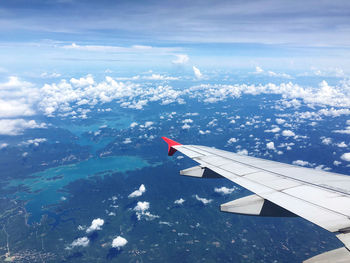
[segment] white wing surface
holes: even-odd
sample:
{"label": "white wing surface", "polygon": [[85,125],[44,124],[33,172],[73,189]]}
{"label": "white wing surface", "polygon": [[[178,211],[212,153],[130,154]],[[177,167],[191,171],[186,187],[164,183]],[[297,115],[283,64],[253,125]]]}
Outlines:
{"label": "white wing surface", "polygon": [[182,145],[167,138],[163,137],[169,146],[169,155],[179,151],[200,164],[195,167],[180,171],[180,174],[190,176],[205,178],[213,178],[224,177],[256,194],[236,200],[221,205],[221,211],[250,215],[271,216],[299,216],[335,234],[344,243],[345,247],[321,254],[304,262],[350,262],[350,176],[333,173],[276,162],[233,153],[204,146],[190,145]]}

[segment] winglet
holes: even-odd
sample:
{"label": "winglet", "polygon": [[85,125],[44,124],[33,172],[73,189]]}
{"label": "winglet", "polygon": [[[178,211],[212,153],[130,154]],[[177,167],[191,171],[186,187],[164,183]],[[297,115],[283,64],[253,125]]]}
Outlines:
{"label": "winglet", "polygon": [[173,148],[173,146],[180,145],[181,145],[181,144],[166,137],[162,137],[162,138],[168,145],[168,156],[172,156],[177,150]]}

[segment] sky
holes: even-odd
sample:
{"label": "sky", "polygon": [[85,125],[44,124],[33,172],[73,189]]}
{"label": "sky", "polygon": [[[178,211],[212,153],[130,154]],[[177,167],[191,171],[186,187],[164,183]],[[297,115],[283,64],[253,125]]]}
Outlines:
{"label": "sky", "polygon": [[[167,68],[173,67],[179,55],[186,55],[192,63],[202,68],[219,67],[251,69],[258,66],[275,70],[304,71],[313,68],[330,71],[340,69],[346,72],[350,72],[350,2],[345,0],[329,1],[280,1],[276,0],[220,1],[207,0],[195,1],[120,1],[104,0],[100,1],[52,0],[35,0],[30,2],[23,0],[5,0],[0,2],[0,73],[29,75],[47,70],[55,71],[71,71],[79,67],[84,71],[101,69],[117,64],[125,69],[150,67]],[[94,68],[88,68],[87,64],[94,64]]]}

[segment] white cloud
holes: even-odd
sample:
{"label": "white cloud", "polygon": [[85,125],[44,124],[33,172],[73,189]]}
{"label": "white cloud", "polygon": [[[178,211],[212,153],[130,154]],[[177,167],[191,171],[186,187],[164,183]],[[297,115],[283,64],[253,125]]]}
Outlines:
{"label": "white cloud", "polygon": [[195,197],[196,199],[197,200],[201,202],[205,205],[210,203],[214,200],[210,199],[203,198],[199,197],[196,193]]}
{"label": "white cloud", "polygon": [[174,201],[174,204],[181,205],[186,201],[182,198],[179,199]]}
{"label": "white cloud", "polygon": [[270,142],[266,143],[266,145],[267,149],[271,150],[275,150],[275,147],[274,142]]}
{"label": "white cloud", "polygon": [[138,190],[136,190],[129,195],[128,198],[131,198],[143,196],[141,195],[146,192],[146,188],[145,188],[144,184],[141,184]]}
{"label": "white cloud", "polygon": [[151,121],[146,121],[144,125],[145,128],[148,128],[150,127],[155,123]]}
{"label": "white cloud", "polygon": [[295,133],[293,131],[289,130],[283,130],[282,135],[286,137],[290,137],[295,136]]}
{"label": "white cloud", "polygon": [[121,143],[126,144],[132,143],[132,142],[131,138],[125,138],[123,142]]}
{"label": "white cloud", "polygon": [[171,62],[174,64],[186,64],[189,60],[189,59],[188,55],[184,54],[176,54],[175,57],[176,55],[176,59]]}
{"label": "white cloud", "polygon": [[54,73],[42,72],[44,73],[40,74],[40,77],[45,78],[58,78],[62,75],[60,73],[52,72]]}
{"label": "white cloud", "polygon": [[137,126],[139,124],[136,122],[132,122],[130,125],[131,128],[133,128]]}
{"label": "white cloud", "polygon": [[341,164],[341,162],[336,160],[332,163],[336,166],[337,166]]}
{"label": "white cloud", "polygon": [[0,135],[17,135],[22,134],[25,129],[44,128],[48,127],[45,123],[41,123],[39,124],[34,120],[14,119],[13,119],[0,119]]}
{"label": "white cloud", "polygon": [[144,218],[147,220],[152,220],[156,218],[159,218],[159,216],[155,215],[152,214],[148,211],[150,207],[150,203],[145,201],[143,202],[138,201],[136,206],[135,206],[133,210],[136,212],[137,219],[140,220],[143,218]]}
{"label": "white cloud", "polygon": [[193,123],[193,120],[191,119],[186,119],[181,122],[183,123]]}
{"label": "white cloud", "polygon": [[9,146],[8,145],[7,143],[3,143],[1,144],[0,145],[0,150]]}
{"label": "white cloud", "polygon": [[113,239],[112,243],[112,247],[115,248],[121,249],[120,248],[125,246],[128,242],[126,239],[120,236],[118,236],[114,239]]}
{"label": "white cloud", "polygon": [[323,138],[322,140],[322,144],[328,145],[332,143],[332,139],[330,138]]}
{"label": "white cloud", "polygon": [[254,74],[263,75],[271,77],[289,78],[291,78],[291,76],[285,73],[278,73],[271,71],[267,71],[265,72],[260,66],[256,66],[256,68]]}
{"label": "white cloud", "polygon": [[34,144],[35,146],[39,146],[39,144],[47,141],[47,139],[45,138],[34,138],[36,139],[31,139],[21,143],[21,145],[29,145]]}
{"label": "white cloud", "polygon": [[280,128],[276,126],[277,127],[273,127],[272,129],[265,130],[264,132],[278,133],[281,129]]}
{"label": "white cloud", "polygon": [[199,79],[202,77],[202,73],[200,71],[197,67],[193,66],[193,71],[196,78]]}
{"label": "white cloud", "polygon": [[150,80],[177,80],[180,78],[174,77],[166,76],[158,74],[153,74],[150,76],[144,76],[143,79]]}
{"label": "white cloud", "polygon": [[337,144],[337,146],[341,148],[345,148],[349,146],[343,141],[342,142]]}
{"label": "white cloud", "polygon": [[75,86],[78,87],[82,87],[92,85],[95,83],[93,77],[91,75],[87,75],[84,79],[84,77],[78,78],[80,79],[71,78],[70,82]]}
{"label": "white cloud", "polygon": [[345,129],[341,130],[335,130],[332,132],[343,134],[350,134],[350,126],[346,127]]}
{"label": "white cloud", "polygon": [[276,121],[277,124],[281,125],[285,123],[285,120],[280,118],[277,118]]}
{"label": "white cloud", "polygon": [[243,149],[238,151],[237,150],[237,154],[244,155],[248,155],[248,151],[245,149]]}
{"label": "white cloud", "polygon": [[344,153],[343,156],[342,154],[340,158],[345,161],[350,162],[350,153]]}
{"label": "white cloud", "polygon": [[181,127],[181,128],[185,130],[188,129],[190,129],[192,127],[186,123]]}
{"label": "white cloud", "polygon": [[0,118],[5,118],[21,116],[31,116],[35,114],[35,112],[32,108],[32,105],[27,104],[22,101],[14,100],[4,100],[0,99]]}
{"label": "white cloud", "polygon": [[310,163],[307,161],[299,160],[295,160],[297,161],[293,161],[292,164],[300,166],[310,166]]}
{"label": "white cloud", "polygon": [[238,140],[235,138],[234,137],[230,138],[227,142],[228,144],[232,144],[237,142]]}
{"label": "white cloud", "polygon": [[205,134],[209,134],[212,132],[209,130],[204,130],[206,131],[200,130],[199,129],[199,134],[203,135]]}
{"label": "white cloud", "polygon": [[224,186],[219,188],[215,187],[214,190],[215,192],[224,195],[232,194],[236,189],[235,187],[229,188],[228,188]]}
{"label": "white cloud", "polygon": [[66,249],[71,249],[78,246],[86,247],[88,246],[90,241],[89,240],[87,237],[83,237],[79,238],[73,241],[70,245],[71,246],[66,247]]}
{"label": "white cloud", "polygon": [[104,224],[104,220],[100,218],[96,218],[98,219],[94,219],[91,224],[90,227],[89,226],[86,230],[86,233],[90,233],[94,231],[100,230],[103,228],[101,228]]}
{"label": "white cloud", "polygon": [[143,202],[139,201],[134,209],[136,211],[140,212],[144,212],[149,209],[150,205],[150,203],[145,201]]}

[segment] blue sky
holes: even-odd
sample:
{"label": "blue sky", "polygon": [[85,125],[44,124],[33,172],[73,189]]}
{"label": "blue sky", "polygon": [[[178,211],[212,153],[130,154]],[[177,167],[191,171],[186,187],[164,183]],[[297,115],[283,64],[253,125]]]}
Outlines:
{"label": "blue sky", "polygon": [[347,73],[350,68],[350,1],[279,1],[275,0],[263,1],[259,0],[241,1],[113,1],[37,0],[28,2],[24,0],[5,0],[0,3],[0,71],[15,74],[27,73],[31,71],[58,70],[68,70],[91,63],[102,69],[107,64],[117,64],[124,68],[147,67],[170,68],[177,54],[187,54],[191,62],[201,67],[228,67],[250,69],[260,66],[274,70],[305,71],[315,67],[326,70],[340,68]]}

